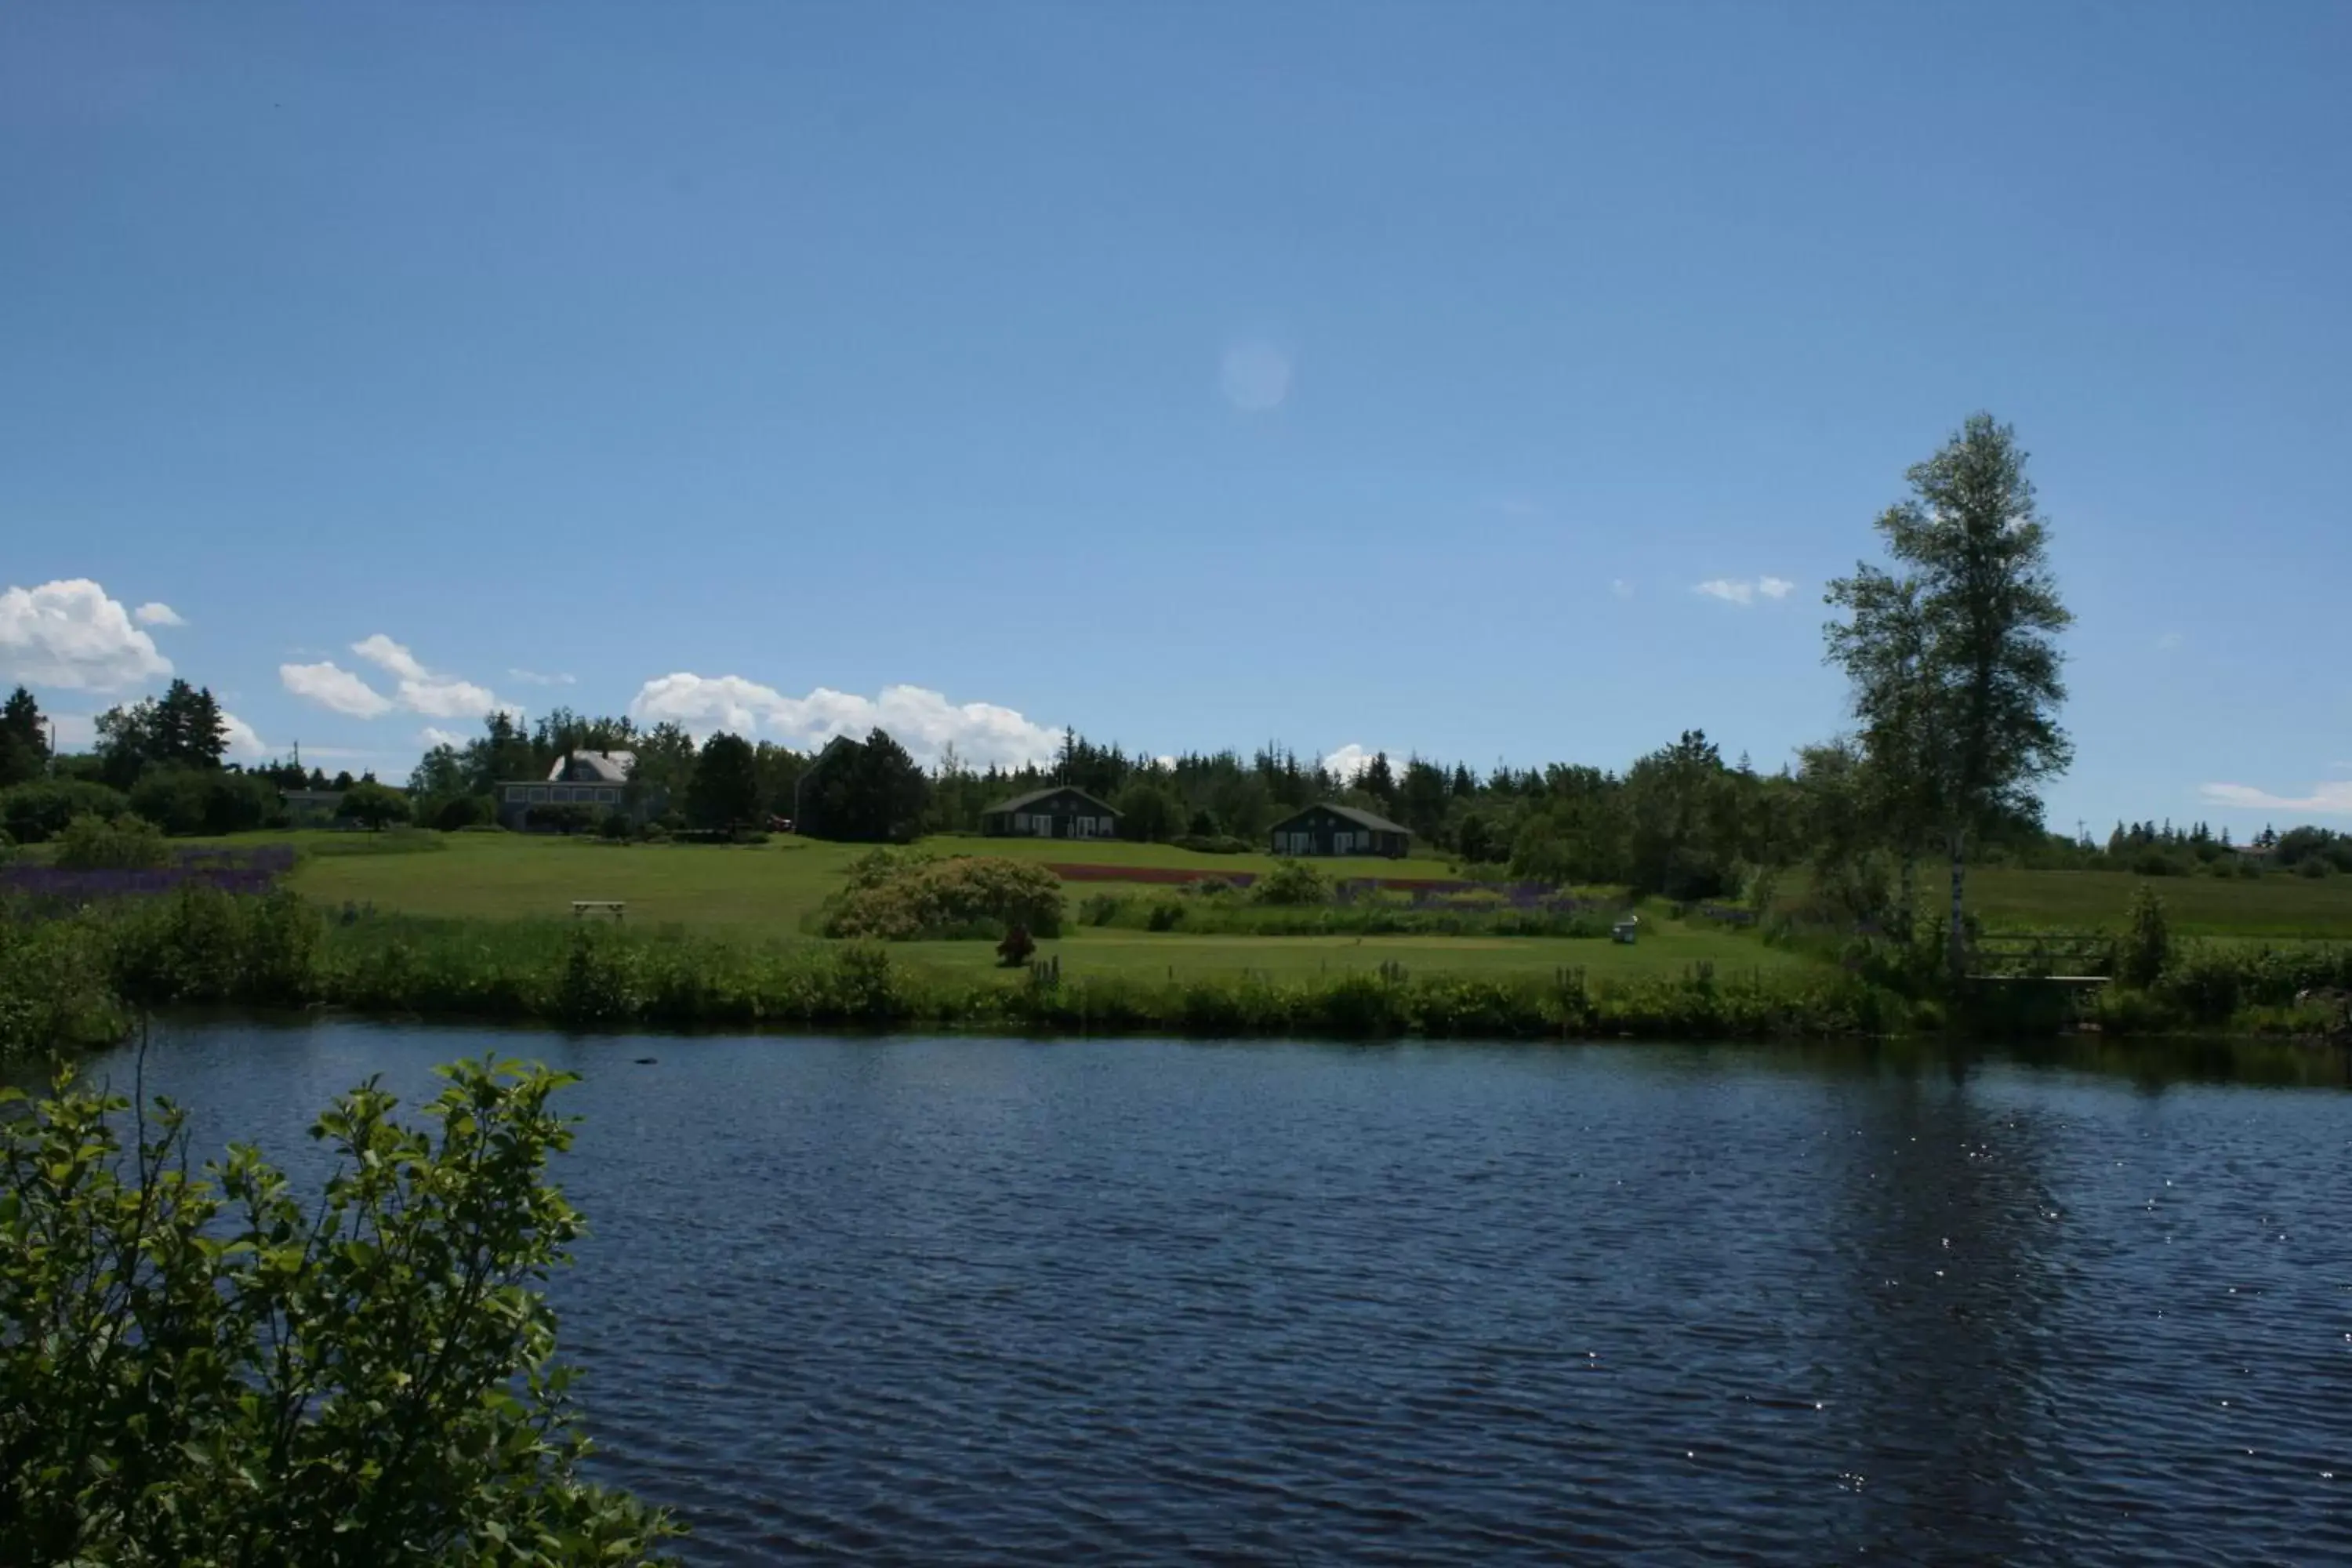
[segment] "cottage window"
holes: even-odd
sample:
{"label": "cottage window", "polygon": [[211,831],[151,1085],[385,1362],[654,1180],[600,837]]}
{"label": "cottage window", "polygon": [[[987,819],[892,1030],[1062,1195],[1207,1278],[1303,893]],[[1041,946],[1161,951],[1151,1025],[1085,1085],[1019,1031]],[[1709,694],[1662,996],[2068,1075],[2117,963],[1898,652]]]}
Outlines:
{"label": "cottage window", "polygon": [[505,791],[505,798],[511,803],[519,803],[526,801],[528,795],[528,786],[518,784],[509,784]]}
{"label": "cottage window", "polygon": [[620,791],[616,788],[598,788],[595,794],[598,803],[608,805],[617,804],[620,798]]}
{"label": "cottage window", "polygon": [[529,798],[531,803],[545,803],[549,797],[548,785],[534,785],[530,787]]}

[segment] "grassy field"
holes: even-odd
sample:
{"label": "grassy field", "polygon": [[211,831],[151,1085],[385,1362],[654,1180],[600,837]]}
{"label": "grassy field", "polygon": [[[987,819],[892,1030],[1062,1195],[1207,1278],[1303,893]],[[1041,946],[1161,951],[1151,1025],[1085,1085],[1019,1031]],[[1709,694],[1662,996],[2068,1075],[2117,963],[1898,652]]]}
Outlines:
{"label": "grassy field", "polygon": [[[786,837],[758,847],[612,846],[583,837],[498,834],[419,835],[383,838],[324,832],[276,836],[307,850],[290,885],[328,907],[359,903],[389,912],[454,918],[568,920],[572,899],[625,900],[629,924],[728,932],[785,944],[806,941],[812,919],[862,847]],[[1249,973],[1279,976],[1366,971],[1393,961],[1413,973],[1548,973],[1560,967],[1585,967],[1591,976],[1679,974],[1703,960],[1727,973],[1803,968],[1809,962],[1736,932],[1682,925],[1651,907],[1638,944],[1548,938],[1208,936],[1078,927],[1040,951],[1061,958],[1065,973],[1192,976]],[[940,837],[924,847],[944,853],[1012,853],[1025,858],[1077,863],[1264,872],[1276,863],[1271,856],[1207,856],[1161,846]],[[903,943],[898,951],[909,961],[944,969],[986,969],[995,959],[987,942]],[[1325,865],[1334,876],[1445,877],[1444,861],[1340,858]]]}
{"label": "grassy field", "polygon": [[[609,845],[588,837],[508,834],[404,835],[375,840],[358,835],[322,832],[282,836],[310,851],[293,879],[294,889],[320,901],[373,903],[379,908],[422,914],[499,918],[568,915],[573,899],[626,900],[631,919],[656,923],[761,928],[776,934],[794,934],[837,885],[844,868],[868,847],[782,837],[763,846]],[[1276,864],[1270,855],[1211,856],[1156,845],[942,837],[924,841],[924,849],[945,854],[993,854],[1055,862],[1263,873]],[[1451,874],[1444,861],[1348,858],[1322,863],[1334,877],[1444,878]],[[438,846],[412,852],[381,852],[401,843]]]}
{"label": "grassy field", "polygon": [[[1717,930],[1691,930],[1671,921],[1647,921],[1642,940],[1629,946],[1601,940],[1492,937],[1211,936],[1080,928],[1063,940],[1040,944],[1041,954],[1060,957],[1065,978],[1110,974],[1179,978],[1250,973],[1277,979],[1372,972],[1392,961],[1410,973],[1501,975],[1582,968],[1593,981],[1610,977],[1681,976],[1701,962],[1712,963],[1721,977],[1755,973],[1774,973],[1812,967],[1811,961],[1742,935]],[[982,942],[903,943],[898,950],[915,961],[942,967],[979,968],[994,963],[992,949]]]}
{"label": "grassy field", "polygon": [[[782,837],[761,847],[614,846],[585,838],[496,834],[386,836],[312,833],[284,836],[308,851],[291,882],[297,890],[326,905],[367,904],[383,911],[474,919],[568,920],[572,899],[625,900],[631,926],[720,932],[788,945],[809,941],[814,918],[861,847]],[[1785,972],[1811,963],[1738,931],[1675,921],[1653,904],[1639,944],[1546,938],[1218,936],[1078,927],[1041,951],[1061,957],[1066,974],[1307,976],[1399,963],[1413,973],[1549,973],[1559,967],[1584,967],[1591,976],[1678,974],[1705,961],[1722,973]],[[2179,934],[2247,938],[2352,938],[2352,877],[2318,880],[2275,877],[2254,882],[2202,878],[2153,879]],[[2138,879],[2122,873],[1982,870],[1970,875],[1970,906],[1996,929],[2121,927]],[[990,853],[1062,862],[1264,872],[1276,863],[1270,855],[1208,856],[1164,846],[940,837],[924,847],[943,853]],[[993,963],[987,942],[906,943],[901,956],[928,966],[971,971]],[[1444,861],[1363,859],[1328,861],[1325,868],[1339,876],[1445,877]]]}
{"label": "grassy field", "polygon": [[[1991,928],[2029,929],[2100,926],[2121,929],[2137,887],[2152,887],[2165,901],[2168,923],[2177,934],[2253,938],[2352,938],[2352,876],[2310,879],[2277,874],[2256,880],[2204,877],[2143,879],[2124,872],[1972,869],[1967,886],[1969,907]],[[1937,883],[1928,893],[1948,898],[1948,883]]]}

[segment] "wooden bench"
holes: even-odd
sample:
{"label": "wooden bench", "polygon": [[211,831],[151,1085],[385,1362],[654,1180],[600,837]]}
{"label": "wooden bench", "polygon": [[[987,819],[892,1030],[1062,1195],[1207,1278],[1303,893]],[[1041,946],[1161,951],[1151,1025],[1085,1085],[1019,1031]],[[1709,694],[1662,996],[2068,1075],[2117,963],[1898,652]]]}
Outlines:
{"label": "wooden bench", "polygon": [[589,914],[610,914],[616,921],[625,916],[625,900],[573,900],[570,904],[575,919]]}
{"label": "wooden bench", "polygon": [[1997,932],[1980,934],[1972,944],[1970,981],[1979,983],[2009,984],[2042,984],[2078,990],[2095,990],[2111,983],[2107,975],[2040,972],[2071,960],[2078,963],[2105,958],[2111,951],[2111,939],[2091,933]]}

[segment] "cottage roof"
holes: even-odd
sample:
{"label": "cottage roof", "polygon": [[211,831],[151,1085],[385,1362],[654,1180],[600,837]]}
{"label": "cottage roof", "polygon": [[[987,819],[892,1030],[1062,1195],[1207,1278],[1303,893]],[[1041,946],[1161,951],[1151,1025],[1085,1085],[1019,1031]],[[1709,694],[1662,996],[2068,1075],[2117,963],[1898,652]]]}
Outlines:
{"label": "cottage roof", "polygon": [[635,752],[628,751],[602,752],[577,749],[558,758],[548,775],[550,782],[594,782],[616,784],[625,784],[635,763]]}
{"label": "cottage roof", "polygon": [[1052,796],[1063,794],[1074,795],[1101,812],[1116,816],[1120,815],[1118,810],[1089,793],[1071,785],[1052,785],[1002,801],[985,808],[982,815],[989,816],[1019,812]]}
{"label": "cottage roof", "polygon": [[1315,810],[1327,811],[1357,826],[1373,831],[1411,836],[1409,828],[1368,811],[1335,803],[1319,803],[1302,809],[1275,825],[1277,830]]}

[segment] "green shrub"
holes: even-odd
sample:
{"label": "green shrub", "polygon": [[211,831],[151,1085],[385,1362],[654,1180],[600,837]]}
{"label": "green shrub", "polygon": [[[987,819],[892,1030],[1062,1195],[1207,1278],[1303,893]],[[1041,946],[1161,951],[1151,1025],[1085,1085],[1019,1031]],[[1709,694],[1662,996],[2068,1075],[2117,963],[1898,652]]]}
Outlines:
{"label": "green shrub", "polygon": [[547,1100],[568,1077],[488,1060],[442,1069],[450,1084],[426,1110],[434,1132],[396,1123],[394,1097],[369,1083],[337,1100],[312,1130],[337,1158],[321,1198],[304,1198],[249,1145],[192,1173],[184,1113],[160,1100],[128,1148],[121,1140],[128,1100],[59,1083],[51,1096],[0,1119],[0,1321],[41,1331],[0,1334],[0,1508],[11,1562],[152,1565],[246,1562],[341,1568],[452,1563],[640,1563],[677,1530],[666,1516],[580,1476],[587,1447],[569,1403],[570,1370],[555,1363],[555,1321],[540,1287],[583,1228],[544,1170],[572,1135]]}
{"label": "green shrub", "polygon": [[829,936],[898,941],[950,938],[996,938],[1015,924],[1025,928],[1034,936],[1058,935],[1065,912],[1061,879],[1041,864],[999,858],[963,858],[943,860],[898,858],[882,862],[868,855],[852,868],[852,885],[834,900],[824,929]]}
{"label": "green shrub", "polygon": [[130,808],[172,836],[222,835],[260,829],[281,816],[277,788],[265,777],[217,769],[152,765],[142,772],[129,794]]}
{"label": "green shrub", "polygon": [[592,806],[574,804],[542,805],[530,805],[526,812],[525,820],[529,826],[556,832],[566,837],[593,828],[598,823],[600,814]]}
{"label": "green shrub", "polygon": [[1295,858],[1281,859],[1275,869],[1255,882],[1249,890],[1252,900],[1261,904],[1297,907],[1328,903],[1331,892],[1329,880],[1307,861]]}
{"label": "green shrub", "polygon": [[453,795],[420,805],[415,814],[419,822],[443,832],[467,831],[494,825],[497,814],[495,799],[491,795],[477,794]]}
{"label": "green shrub", "polygon": [[1255,847],[1246,840],[1223,834],[1195,832],[1178,837],[1171,841],[1175,847],[1199,853],[1217,855],[1233,855],[1252,853]]}
{"label": "green shrub", "polygon": [[371,831],[377,831],[395,824],[404,824],[410,820],[409,802],[404,795],[373,780],[361,780],[344,792],[337,809],[337,816],[355,823]]}
{"label": "green shrub", "polygon": [[132,815],[110,820],[91,814],[74,817],[58,837],[55,863],[60,868],[80,870],[131,870],[157,868],[170,862],[170,851],[156,826]]}
{"label": "green shrub", "polygon": [[2127,984],[2144,989],[2156,985],[2172,961],[2172,945],[2163,899],[2151,888],[2143,885],[2135,889],[2126,931],[2117,948],[2117,977]]}
{"label": "green shrub", "polygon": [[129,799],[120,791],[94,781],[54,779],[25,783],[0,792],[0,824],[18,844],[44,843],[58,836],[76,816],[89,816],[110,820],[129,814]]}

